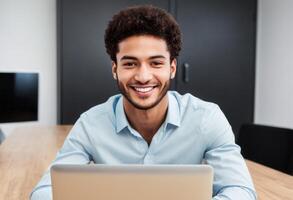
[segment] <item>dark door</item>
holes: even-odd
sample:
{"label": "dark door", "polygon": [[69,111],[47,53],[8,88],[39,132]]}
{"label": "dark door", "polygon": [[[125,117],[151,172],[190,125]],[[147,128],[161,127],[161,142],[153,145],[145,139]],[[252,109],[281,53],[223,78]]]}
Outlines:
{"label": "dark door", "polygon": [[59,88],[59,103],[58,109],[59,123],[64,124],[71,124],[75,122],[81,113],[93,106],[101,103],[107,100],[112,95],[117,94],[116,84],[111,75],[111,62],[105,51],[104,42],[104,32],[108,22],[114,14],[123,8],[133,5],[146,4],[151,4],[169,10],[169,0],[119,0],[114,1],[76,0],[61,0],[58,5],[58,23],[59,21],[58,29],[59,33],[58,44],[59,70],[58,68]]}
{"label": "dark door", "polygon": [[183,40],[183,47],[179,61],[177,77],[177,90],[181,93],[191,93],[196,96],[205,100],[217,103],[221,107],[232,126],[236,135],[242,123],[253,122],[255,63],[256,1],[257,0],[234,1],[236,0],[177,0],[176,11],[177,20],[181,28]]}

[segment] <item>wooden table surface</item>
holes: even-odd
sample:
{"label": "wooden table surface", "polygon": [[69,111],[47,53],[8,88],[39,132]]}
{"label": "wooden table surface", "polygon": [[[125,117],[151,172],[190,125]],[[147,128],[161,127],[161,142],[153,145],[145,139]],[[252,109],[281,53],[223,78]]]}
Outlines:
{"label": "wooden table surface", "polygon": [[[36,127],[20,128],[14,131],[0,146],[0,200],[21,200],[28,199],[30,193],[39,180],[46,169],[54,158],[58,150],[62,145],[65,138],[72,126],[53,126],[51,127]],[[256,163],[246,160],[247,164],[253,179],[257,192],[259,200],[293,200],[293,176],[291,176]]]}

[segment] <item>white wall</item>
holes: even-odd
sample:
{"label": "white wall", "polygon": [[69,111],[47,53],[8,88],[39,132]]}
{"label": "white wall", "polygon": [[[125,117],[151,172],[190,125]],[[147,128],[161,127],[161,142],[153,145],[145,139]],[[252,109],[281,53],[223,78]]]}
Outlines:
{"label": "white wall", "polygon": [[4,131],[5,134],[9,134],[15,127],[29,125],[49,125],[56,124],[57,112],[56,98],[57,92],[56,93],[57,87],[56,72],[57,68],[56,53],[56,0],[0,0],[0,71],[10,71],[14,72],[19,71],[26,71],[39,72],[39,118],[38,122],[12,123],[0,124],[0,128]]}
{"label": "white wall", "polygon": [[265,124],[269,125],[293,128],[293,21],[293,0],[259,0],[258,11],[258,24],[257,47],[256,80],[255,111],[255,123]]}

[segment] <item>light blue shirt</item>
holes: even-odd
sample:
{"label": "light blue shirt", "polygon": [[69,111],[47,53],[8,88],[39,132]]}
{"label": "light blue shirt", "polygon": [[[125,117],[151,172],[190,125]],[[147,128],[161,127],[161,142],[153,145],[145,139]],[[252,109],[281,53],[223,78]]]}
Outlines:
{"label": "light blue shirt", "polygon": [[[168,96],[169,104],[166,119],[154,136],[149,146],[139,133],[130,126],[123,109],[123,96],[117,95],[109,98],[107,102],[94,107],[82,114],[73,127],[66,139],[63,146],[58,153],[56,158],[52,164],[68,163],[69,164],[87,164],[91,161],[102,164],[200,164],[204,162],[214,167],[213,200],[256,200],[256,195],[255,190],[249,173],[244,160],[240,153],[240,147],[235,144],[234,137],[231,127],[221,110],[216,104],[203,101],[189,94],[181,95],[173,91],[169,91]],[[31,200],[47,200],[52,199],[51,182],[50,174],[48,170],[34,189],[31,195]]]}

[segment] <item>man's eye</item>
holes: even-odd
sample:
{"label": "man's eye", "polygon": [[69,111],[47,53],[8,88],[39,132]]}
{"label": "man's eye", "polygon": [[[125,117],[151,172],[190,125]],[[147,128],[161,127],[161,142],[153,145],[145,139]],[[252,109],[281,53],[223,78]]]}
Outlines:
{"label": "man's eye", "polygon": [[161,62],[152,62],[151,65],[155,67],[160,67],[164,64]]}
{"label": "man's eye", "polygon": [[123,66],[128,67],[132,67],[136,66],[136,63],[124,63]]}

